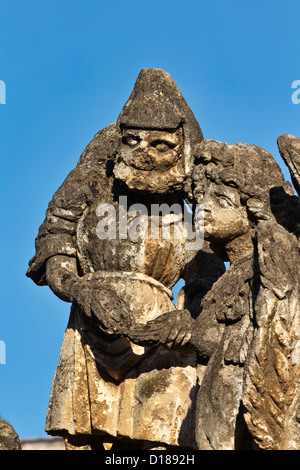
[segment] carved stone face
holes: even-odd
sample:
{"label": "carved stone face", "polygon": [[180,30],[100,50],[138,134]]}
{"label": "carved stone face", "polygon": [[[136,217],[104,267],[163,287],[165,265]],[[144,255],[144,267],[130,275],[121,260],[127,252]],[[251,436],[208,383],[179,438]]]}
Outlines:
{"label": "carved stone face", "polygon": [[115,167],[114,173],[116,177],[124,181],[130,189],[161,193],[173,188],[178,189],[182,186],[184,179],[182,148],[183,146],[183,132],[181,128],[173,132],[161,130],[151,130],[127,128],[122,131],[122,144],[118,155],[119,159]]}
{"label": "carved stone face", "polygon": [[182,131],[172,132],[153,130],[125,129],[122,134],[122,145],[120,155],[124,162],[128,165],[140,170],[165,170],[175,165],[180,156],[182,144]]}
{"label": "carved stone face", "polygon": [[240,197],[238,191],[234,188],[220,184],[216,184],[212,182],[208,182],[203,192],[202,197],[199,197],[197,202],[203,205],[204,209],[204,231],[205,237],[209,240],[215,240],[224,241],[231,240],[246,233],[251,229],[246,208],[240,201]]}

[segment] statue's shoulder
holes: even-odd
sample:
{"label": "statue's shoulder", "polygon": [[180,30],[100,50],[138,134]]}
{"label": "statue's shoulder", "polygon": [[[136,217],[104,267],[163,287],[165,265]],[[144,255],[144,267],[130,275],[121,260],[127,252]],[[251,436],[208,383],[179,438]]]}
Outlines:
{"label": "statue's shoulder", "polygon": [[112,124],[105,128],[100,130],[92,139],[87,146],[83,152],[80,157],[76,168],[87,169],[85,170],[91,169],[105,165],[109,160],[114,160],[120,143],[121,135],[116,123],[112,123]]}
{"label": "statue's shoulder", "polygon": [[117,132],[116,124],[113,124],[99,131],[88,144],[81,155],[76,166],[67,176],[50,201],[48,209],[59,207],[66,209],[76,208],[76,213],[82,214],[84,208],[89,201],[93,201],[97,193],[108,193],[111,189],[107,182],[112,179],[112,170],[119,146],[120,132]]}
{"label": "statue's shoulder", "polygon": [[297,237],[275,221],[271,219],[259,222],[255,231],[255,241],[257,254],[256,258],[258,271],[260,275],[261,281],[264,286],[274,291],[277,297],[284,298],[299,285],[300,273],[300,262],[299,243]]}

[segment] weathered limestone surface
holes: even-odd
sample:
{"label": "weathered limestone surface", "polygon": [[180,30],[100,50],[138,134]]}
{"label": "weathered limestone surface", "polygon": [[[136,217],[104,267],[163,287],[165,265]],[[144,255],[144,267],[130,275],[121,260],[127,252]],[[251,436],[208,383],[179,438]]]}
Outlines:
{"label": "weathered limestone surface", "polygon": [[[154,344],[178,347],[176,337],[185,337],[197,352],[199,389],[196,408],[196,440],[199,449],[231,450],[235,449],[300,450],[299,404],[300,400],[299,380],[300,374],[299,346],[300,334],[299,283],[300,278],[299,241],[292,230],[297,228],[300,212],[295,219],[297,207],[290,184],[284,181],[281,171],[271,155],[266,151],[255,146],[244,144],[231,145],[211,140],[202,142],[197,149],[196,162],[193,173],[193,194],[196,201],[203,203],[205,210],[205,236],[213,249],[222,259],[230,261],[230,268],[216,282],[200,302],[198,318],[192,319],[189,309],[182,312],[170,312],[147,324],[145,329],[134,325],[128,336],[140,344],[145,344],[145,340]],[[291,154],[297,147],[295,138],[278,139],[281,146],[292,155],[291,172],[300,160],[300,153]],[[292,206],[292,213],[288,210],[289,202]],[[283,221],[288,222],[288,226],[282,225]]]}
{"label": "weathered limestone surface", "polygon": [[[194,147],[203,140],[201,129],[171,76],[159,69],[143,69],[140,74],[130,97],[116,123],[99,132],[87,147],[76,166],[53,197],[36,240],[36,251],[27,273],[38,285],[48,285],[61,299],[72,303],[70,319],[64,338],[59,362],[54,379],[49,406],[46,427],[48,434],[65,436],[68,448],[97,445],[96,441],[113,442],[126,448],[134,442],[136,448],[147,446],[179,446],[195,448],[195,435],[194,412],[197,388],[197,367],[195,351],[171,351],[163,347],[137,346],[125,336],[132,323],[146,323],[163,313],[174,309],[171,289],[181,277],[190,287],[201,284],[200,289],[194,290],[196,298],[203,295],[224,271],[224,266],[206,244],[200,252],[188,250],[186,237],[175,237],[176,218],[184,213],[184,186],[192,171]],[[142,225],[151,227],[144,237],[124,236],[123,220],[135,221],[131,207],[141,203],[147,211]],[[179,214],[171,218],[169,239],[163,236],[163,228],[167,223],[167,217],[152,214],[152,206],[162,204],[179,206]],[[100,235],[104,204],[118,216],[116,227],[105,238]],[[153,227],[158,229],[158,237],[153,236]]]}
{"label": "weathered limestone surface", "polygon": [[18,435],[12,426],[4,420],[0,419],[0,450],[22,450],[21,445],[21,443]]}
{"label": "weathered limestone surface", "polygon": [[[183,447],[192,449],[227,450],[245,449],[300,450],[300,258],[299,254],[300,218],[300,139],[288,134],[278,137],[278,148],[290,172],[297,196],[270,153],[254,145],[222,143],[216,140],[204,140],[200,127],[171,76],[159,69],[142,69],[131,95],[115,123],[97,133],[81,156],[76,167],[53,196],[36,239],[36,252],[30,263],[27,275],[39,285],[48,285],[59,298],[72,304],[70,318],[64,337],[58,366],[54,377],[46,424],[47,433],[64,437],[67,449],[101,449],[105,443],[113,443],[113,449],[139,449]],[[204,246],[189,250],[186,232],[176,237],[178,222],[184,213],[186,200],[190,203],[195,218],[198,205],[204,208]],[[171,290],[181,277],[185,283],[174,306]],[[154,214],[152,208],[162,204],[173,208],[174,215]],[[162,236],[167,225],[170,230],[170,237]],[[230,262],[230,268],[225,272],[224,261]]]}

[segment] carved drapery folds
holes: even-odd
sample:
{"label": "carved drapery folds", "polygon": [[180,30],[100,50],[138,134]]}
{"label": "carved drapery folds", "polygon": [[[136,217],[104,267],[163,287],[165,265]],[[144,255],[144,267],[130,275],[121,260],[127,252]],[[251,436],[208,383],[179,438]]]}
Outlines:
{"label": "carved drapery folds", "polygon": [[[132,93],[115,123],[97,133],[80,157],[77,165],[54,195],[36,239],[36,253],[30,262],[27,274],[37,285],[48,285],[59,298],[72,304],[70,318],[65,334],[51,393],[46,426],[48,434],[64,436],[68,448],[96,449],[108,441],[115,449],[183,448],[198,449],[300,449],[299,414],[299,268],[299,200],[271,155],[255,145],[230,144],[204,139],[199,124],[170,75],[160,69],[142,69]],[[184,214],[187,200],[194,213],[193,224],[197,225],[195,208],[202,205],[204,212],[204,245],[194,250],[188,248],[186,232],[176,233],[177,220]],[[300,139],[285,134],[278,139],[279,150],[289,170],[297,193],[300,186]],[[181,277],[185,282],[175,305],[172,301],[172,288]],[[152,207],[163,204],[177,209],[170,214],[153,214]],[[139,227],[133,209],[144,212]],[[163,229],[169,223],[169,236],[165,238]],[[146,235],[133,237],[133,227],[138,232]],[[224,261],[230,261],[230,268],[225,272]],[[153,236],[154,221],[159,235]]]}

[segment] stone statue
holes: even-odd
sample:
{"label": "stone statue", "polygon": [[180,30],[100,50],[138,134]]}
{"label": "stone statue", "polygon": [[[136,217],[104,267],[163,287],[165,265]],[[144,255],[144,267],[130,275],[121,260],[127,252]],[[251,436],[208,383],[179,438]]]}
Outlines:
{"label": "stone statue", "polygon": [[[196,353],[192,348],[169,350],[163,346],[136,345],[125,336],[133,324],[145,324],[163,313],[175,310],[171,289],[181,277],[187,285],[180,295],[181,302],[191,306],[206,294],[215,282],[224,272],[224,265],[206,244],[200,249],[187,249],[187,238],[175,236],[176,218],[184,213],[196,146],[203,140],[201,130],[193,114],[170,75],[158,69],[143,69],[139,75],[131,95],[115,123],[97,133],[81,156],[77,165],[54,195],[36,239],[36,253],[30,262],[27,274],[37,285],[48,285],[59,298],[72,304],[70,318],[64,337],[58,365],[53,382],[45,429],[51,435],[64,436],[67,449],[103,449],[103,443],[113,443],[112,449],[136,449],[180,447],[196,448],[195,437],[194,409],[197,392]],[[164,237],[162,233],[166,221],[164,214],[151,213],[151,208],[163,205],[180,207],[170,223],[170,237]],[[136,235],[146,227],[152,227],[143,237]],[[140,209],[142,217],[135,217]]]}
{"label": "stone statue", "polygon": [[0,450],[10,450],[8,451],[22,450],[21,443],[18,435],[14,428],[7,422],[0,418]]}
{"label": "stone statue", "polygon": [[[211,289],[199,302],[197,317],[189,307],[166,313],[144,326],[132,325],[128,336],[139,344],[163,345],[171,349],[192,347],[197,352],[199,388],[196,409],[196,439],[198,449],[230,450],[237,449],[254,449],[281,450],[300,449],[300,305],[300,261],[298,240],[300,215],[298,196],[294,196],[291,185],[285,181],[278,165],[269,153],[255,145],[241,144],[229,145],[218,141],[208,140],[200,143],[195,153],[196,159],[193,175],[193,200],[204,205],[204,235],[214,252],[224,261],[230,261],[230,267],[214,284]],[[290,169],[295,187],[299,192],[300,174],[300,139],[285,135],[278,138],[280,152]]]}

